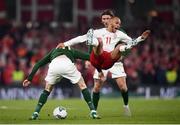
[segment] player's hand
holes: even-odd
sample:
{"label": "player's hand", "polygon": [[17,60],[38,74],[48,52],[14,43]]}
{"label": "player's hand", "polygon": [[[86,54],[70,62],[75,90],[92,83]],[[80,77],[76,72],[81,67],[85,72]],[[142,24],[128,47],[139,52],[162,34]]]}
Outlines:
{"label": "player's hand", "polygon": [[26,87],[30,85],[28,84],[32,84],[31,83],[30,81],[26,79],[26,80],[23,81],[23,87]]}
{"label": "player's hand", "polygon": [[104,82],[106,79],[103,73],[104,72],[99,72],[99,74],[98,75],[101,81]]}
{"label": "player's hand", "polygon": [[64,48],[65,47],[64,43],[60,43],[56,46],[56,50],[58,48]]}
{"label": "player's hand", "polygon": [[147,30],[143,32],[141,36],[143,40],[144,39],[145,40],[149,35],[151,31],[149,30]]}

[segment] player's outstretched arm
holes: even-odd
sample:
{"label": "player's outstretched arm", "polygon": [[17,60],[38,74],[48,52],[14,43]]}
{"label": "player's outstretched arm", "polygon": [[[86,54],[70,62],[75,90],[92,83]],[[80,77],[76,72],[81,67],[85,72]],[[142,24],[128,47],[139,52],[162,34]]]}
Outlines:
{"label": "player's outstretched arm", "polygon": [[65,47],[66,46],[73,46],[73,45],[85,42],[87,39],[87,35],[85,34],[86,35],[79,36],[69,40],[63,43]]}
{"label": "player's outstretched arm", "polygon": [[26,78],[23,82],[23,87],[26,87],[30,85],[31,83],[32,82],[27,79]]}

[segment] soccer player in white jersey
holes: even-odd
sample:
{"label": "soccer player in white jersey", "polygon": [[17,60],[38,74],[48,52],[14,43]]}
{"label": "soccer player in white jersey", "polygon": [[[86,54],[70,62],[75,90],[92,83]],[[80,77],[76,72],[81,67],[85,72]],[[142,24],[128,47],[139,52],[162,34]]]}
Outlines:
{"label": "soccer player in white jersey", "polygon": [[[126,74],[124,69],[123,64],[121,61],[117,61],[112,67],[112,68],[106,70],[102,70],[102,71],[104,75],[104,80],[101,80],[98,75],[98,72],[95,68],[95,72],[93,77],[94,79],[94,83],[92,97],[95,108],[97,109],[99,100],[100,98],[100,91],[105,82],[104,81],[106,80],[108,72],[111,73],[111,77],[115,80],[121,92],[121,93],[123,100],[124,106],[123,104],[124,111],[124,115],[127,116],[131,116],[131,112],[128,105],[129,100],[128,89],[126,82]],[[105,28],[109,27],[108,26],[108,22],[111,18],[115,16],[114,12],[112,10],[108,9],[106,10],[104,10],[101,15],[101,21]],[[85,62],[87,63],[85,64],[90,65],[88,61]],[[121,27],[120,30],[122,30]]]}
{"label": "soccer player in white jersey", "polygon": [[[100,97],[100,91],[104,83],[104,81],[105,79],[106,80],[108,72],[111,73],[111,77],[115,80],[120,90],[123,100],[124,106],[123,104],[124,114],[126,116],[131,116],[131,112],[129,107],[128,105],[129,101],[128,88],[126,82],[126,74],[123,65],[124,64],[120,61],[119,61],[115,63],[111,68],[106,70],[102,70],[102,71],[104,75],[104,80],[99,79],[98,72],[96,69],[93,77],[94,79],[94,83],[92,97],[93,102],[96,109],[97,109]],[[109,10],[104,10],[101,15],[101,21],[105,28],[109,27],[108,26],[108,22],[111,18],[115,16],[114,12],[112,10],[108,9]]]}
{"label": "soccer player in white jersey", "polygon": [[[116,30],[120,28],[121,21],[118,17],[114,17],[110,19],[110,20],[107,28],[97,29],[99,30],[94,30],[94,33],[92,29],[90,29],[86,35],[80,36],[70,40],[64,43],[59,43],[63,45],[58,45],[62,47],[66,46],[70,46],[86,41],[88,45],[92,45],[94,46],[90,56],[90,61],[93,66],[97,69],[100,74],[102,74],[101,70],[103,69],[107,69],[111,68],[114,64],[116,62],[120,59],[122,52],[126,51],[127,49],[131,49],[132,47],[136,45],[140,42],[145,40],[149,35],[150,31],[148,30],[147,30],[140,36],[137,39],[133,40],[128,36],[122,32],[118,30]],[[121,41],[125,43],[127,44],[125,45],[118,44],[120,40]]]}
{"label": "soccer player in white jersey", "polygon": [[[104,51],[108,52],[112,52],[113,51],[116,44],[120,41],[122,41],[128,44],[128,45],[127,45],[119,46],[118,50],[123,51],[125,51],[127,47],[131,48],[134,45],[138,43],[139,41],[143,41],[142,37],[139,37],[134,41],[128,36],[124,33],[116,29],[119,29],[121,23],[119,18],[117,17],[116,16],[113,20],[111,24],[111,26],[108,26],[109,28],[104,28],[100,29],[94,31],[93,35],[94,35],[93,39],[94,39],[92,44],[97,47],[94,48],[98,48],[99,46],[98,40],[95,38],[101,38],[101,39],[103,43],[103,47],[102,47]],[[64,47],[62,46],[67,46],[72,45],[83,42],[87,40],[88,40],[88,35],[81,35],[83,36],[79,36],[64,43],[60,43],[59,46]],[[147,31],[146,33],[147,37],[149,33]],[[126,108],[128,108],[128,105],[126,105]],[[114,64],[114,62],[112,63],[111,61],[111,64]],[[104,74],[100,72],[99,74]],[[110,28],[112,30],[110,30],[108,29]],[[103,68],[105,69],[108,67]],[[101,66],[100,70],[102,68]],[[97,68],[95,65],[94,66]],[[109,66],[108,68],[110,68]],[[129,113],[128,115],[130,115]]]}

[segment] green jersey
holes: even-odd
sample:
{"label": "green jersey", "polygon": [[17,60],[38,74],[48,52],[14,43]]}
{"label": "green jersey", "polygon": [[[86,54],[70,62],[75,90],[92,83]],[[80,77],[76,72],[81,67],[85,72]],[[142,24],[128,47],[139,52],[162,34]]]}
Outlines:
{"label": "green jersey", "polygon": [[67,49],[69,48],[61,49],[63,48],[59,48],[57,49],[53,49],[47,54],[39,61],[35,64],[32,70],[27,79],[30,81],[32,80],[35,74],[39,68],[49,63],[55,58],[58,56],[62,55],[66,55],[73,63],[76,59],[89,60],[89,56],[91,56],[87,53],[73,49]]}

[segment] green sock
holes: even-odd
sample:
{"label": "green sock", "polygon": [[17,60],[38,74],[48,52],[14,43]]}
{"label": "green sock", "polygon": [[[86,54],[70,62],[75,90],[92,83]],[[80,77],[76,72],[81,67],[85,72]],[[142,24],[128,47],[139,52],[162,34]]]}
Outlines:
{"label": "green sock", "polygon": [[124,104],[124,105],[128,105],[128,90],[125,92],[121,92],[123,98]]}
{"label": "green sock", "polygon": [[100,96],[100,92],[95,93],[94,91],[92,96],[93,102],[95,109],[97,109],[98,104]]}
{"label": "green sock", "polygon": [[39,113],[44,104],[45,104],[50,93],[51,92],[46,91],[45,89],[41,94],[39,98],[39,100],[34,112],[38,112]]}
{"label": "green sock", "polygon": [[86,88],[82,90],[82,92],[84,99],[88,105],[90,110],[95,110],[91,97],[89,90]]}

